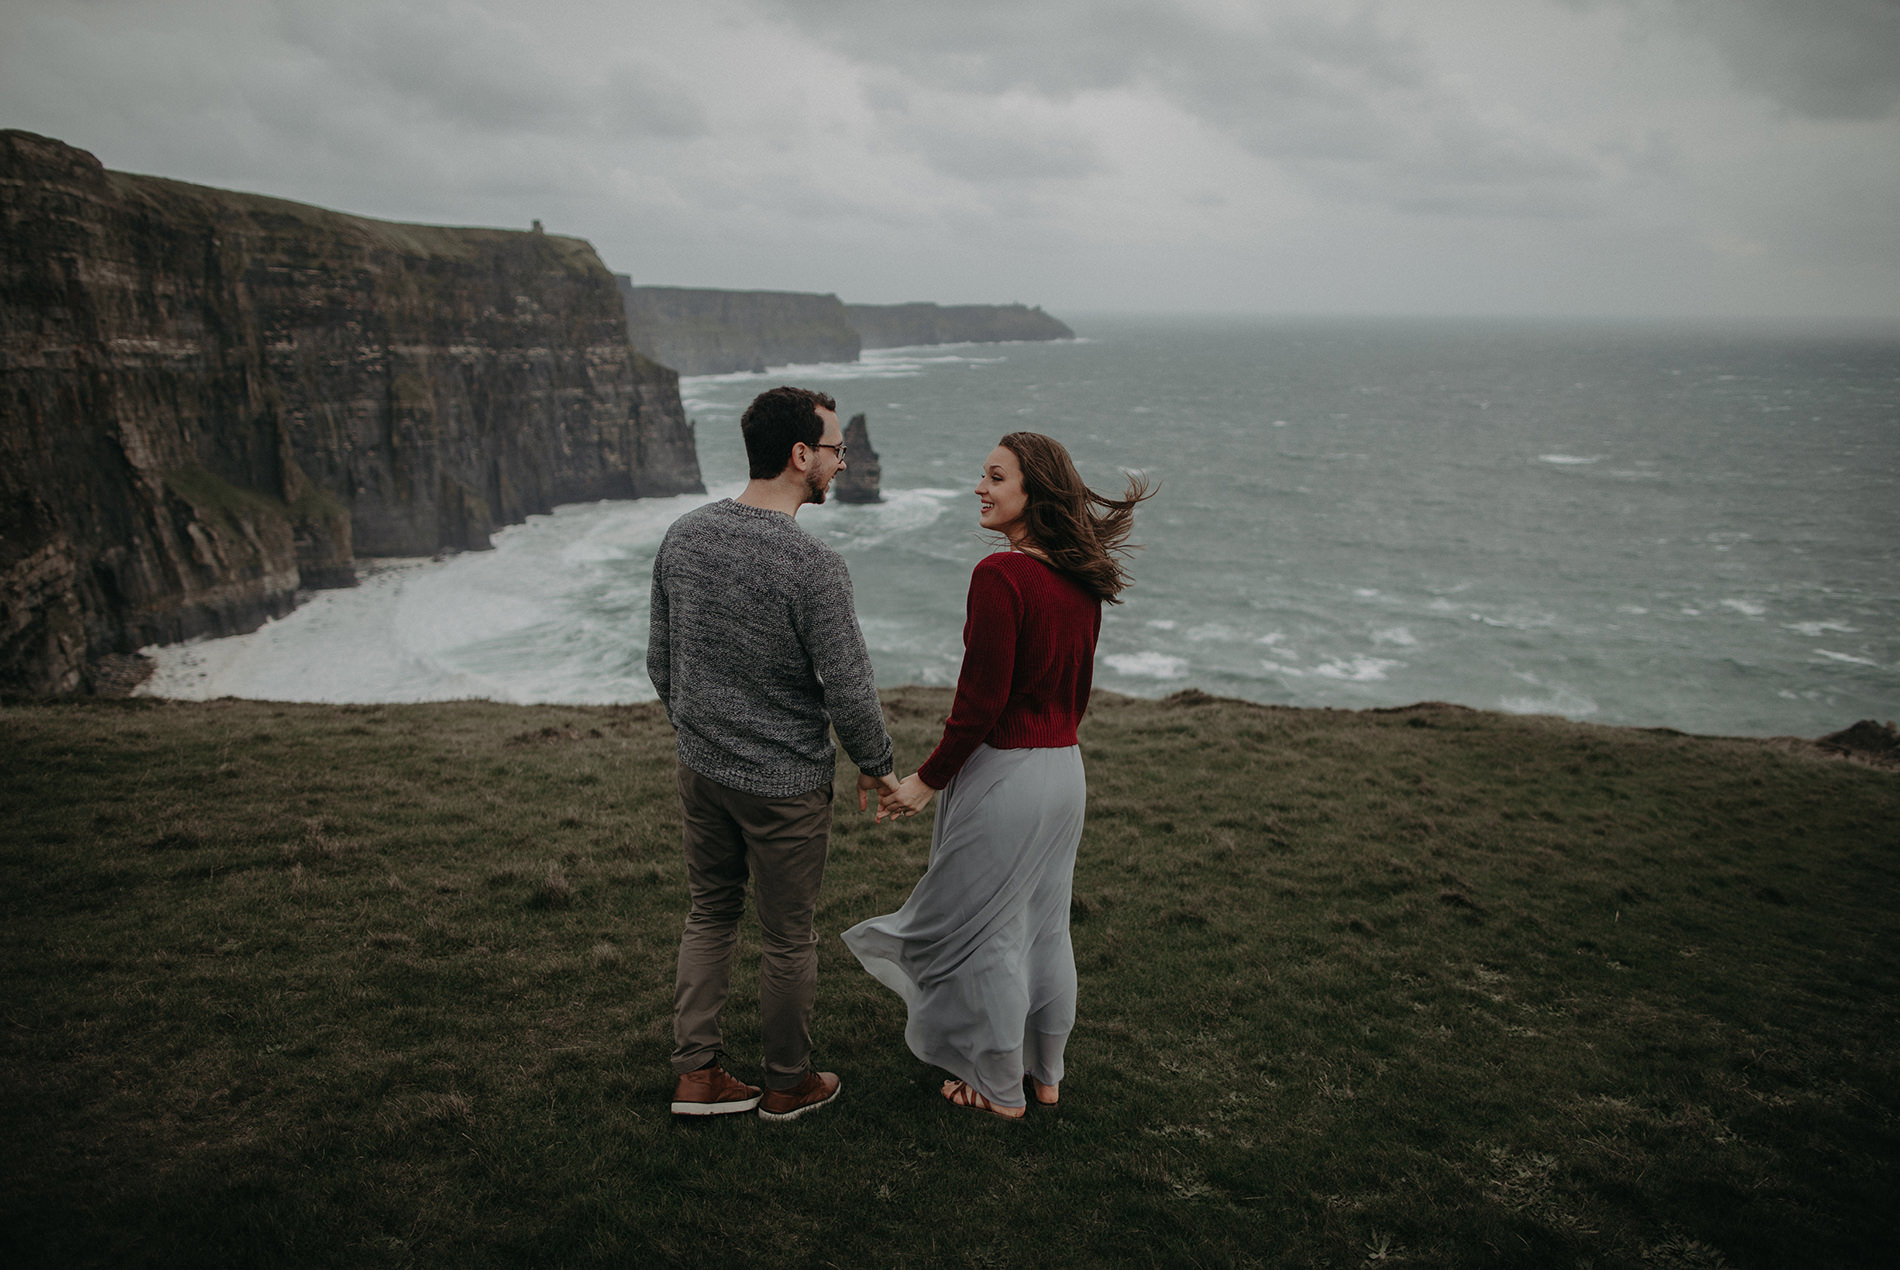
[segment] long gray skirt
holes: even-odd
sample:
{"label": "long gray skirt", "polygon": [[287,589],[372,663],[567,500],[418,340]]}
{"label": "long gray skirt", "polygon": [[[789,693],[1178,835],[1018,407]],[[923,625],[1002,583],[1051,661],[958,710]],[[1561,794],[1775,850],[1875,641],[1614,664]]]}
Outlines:
{"label": "long gray skirt", "polygon": [[905,1041],[918,1058],[951,1072],[999,1106],[1023,1106],[1025,1074],[1047,1085],[1061,1081],[1065,1041],[1074,1026],[1077,982],[1069,929],[1073,871],[1084,819],[1086,787],[1079,747],[999,750],[981,744],[939,796],[927,871],[899,912],[864,921],[843,933],[843,940],[871,975],[903,997],[909,1010]]}

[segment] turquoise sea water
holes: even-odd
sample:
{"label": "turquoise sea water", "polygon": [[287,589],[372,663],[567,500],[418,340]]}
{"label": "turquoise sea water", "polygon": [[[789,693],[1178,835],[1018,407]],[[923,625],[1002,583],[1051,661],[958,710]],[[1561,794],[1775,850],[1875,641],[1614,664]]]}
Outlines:
{"label": "turquoise sea water", "polygon": [[[1141,470],[1162,486],[1138,520],[1137,586],[1104,617],[1097,684],[1147,696],[1189,687],[1266,702],[1359,708],[1432,700],[1708,733],[1821,735],[1861,718],[1900,718],[1900,335],[1429,321],[1102,319],[1076,321],[1078,342],[878,351],[858,363],[684,380],[709,491],[723,497],[744,485],[737,415],[760,388],[791,381],[833,392],[844,415],[865,412],[883,470],[884,504],[805,508],[799,522],[845,554],[881,684],[954,682],[968,568],[990,546],[976,528],[973,486],[980,460],[1003,432],[1028,428],[1061,438],[1097,487],[1119,488],[1124,470]],[[296,613],[252,635],[161,651],[157,693],[364,701],[479,696],[521,701],[650,700],[643,667],[648,575],[660,534],[695,498],[569,506],[498,535],[496,551],[379,567],[357,591],[320,593]]]}

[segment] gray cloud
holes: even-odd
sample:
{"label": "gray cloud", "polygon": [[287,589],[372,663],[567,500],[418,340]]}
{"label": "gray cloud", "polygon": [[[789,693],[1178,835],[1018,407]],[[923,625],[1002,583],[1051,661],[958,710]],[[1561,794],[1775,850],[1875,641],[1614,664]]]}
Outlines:
{"label": "gray cloud", "polygon": [[1104,170],[1104,159],[1094,138],[1065,120],[1037,119],[995,101],[958,94],[947,107],[942,92],[916,91],[908,81],[886,73],[868,76],[863,93],[881,138],[898,150],[909,154],[936,172],[976,185],[1013,182],[1038,182],[1086,176]]}
{"label": "gray cloud", "polygon": [[1084,176],[1102,169],[1099,151],[1087,137],[1032,136],[997,127],[975,128],[926,120],[913,120],[892,131],[901,143],[938,172],[976,183],[1003,181],[1039,181]]}
{"label": "gray cloud", "polygon": [[287,44],[324,62],[330,79],[385,98],[385,107],[414,119],[471,133],[502,134],[525,133],[560,134],[603,130],[671,138],[702,136],[708,130],[704,111],[665,70],[608,61],[576,64],[572,51],[550,43],[527,23],[472,3],[369,4],[338,10],[280,1],[277,21]]}
{"label": "gray cloud", "polygon": [[835,291],[857,300],[1030,301],[1063,308],[1277,309],[1281,311],[1899,314],[1900,70],[1892,0],[1473,0],[967,0],[954,6],[837,0],[5,0],[0,5],[0,126],[37,130],[94,151],[110,166],[266,193],[396,220],[527,226],[590,238],[610,265],[658,283]]}
{"label": "gray cloud", "polygon": [[1766,96],[1794,112],[1819,119],[1879,119],[1900,110],[1900,4],[1894,0],[1560,0],[1577,9],[1615,7],[1628,11],[1638,23],[1670,26],[1703,40],[1729,64],[1739,88]]}
{"label": "gray cloud", "polygon": [[[1373,6],[1335,14],[1273,12],[1225,25],[1178,4],[1121,0],[1051,0],[1031,5],[989,0],[917,11],[872,0],[776,0],[780,14],[820,40],[872,66],[894,69],[950,93],[1023,91],[1059,102],[1089,91],[1152,90],[1255,155],[1296,173],[1334,196],[1385,202],[1398,209],[1474,215],[1581,215],[1592,211],[1601,170],[1587,154],[1483,116],[1436,78],[1415,44],[1384,29]],[[998,166],[1019,170],[1021,150],[1002,148]],[[981,166],[972,153],[962,160],[965,171]]]}
{"label": "gray cloud", "polygon": [[1720,4],[1707,0],[1679,0],[1687,22],[1705,32],[1734,67],[1740,84],[1767,93],[1790,108],[1817,118],[1870,119],[1888,115],[1900,106],[1900,5],[1891,0],[1731,0]]}

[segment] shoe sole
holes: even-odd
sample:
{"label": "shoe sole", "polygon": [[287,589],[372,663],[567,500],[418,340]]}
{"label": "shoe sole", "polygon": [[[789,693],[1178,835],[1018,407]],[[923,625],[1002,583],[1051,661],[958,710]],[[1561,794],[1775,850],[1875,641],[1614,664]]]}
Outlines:
{"label": "shoe sole", "polygon": [[707,1116],[742,1113],[754,1110],[761,1100],[762,1096],[749,1099],[717,1103],[691,1102],[674,1101],[671,1105],[672,1114],[680,1116]]}
{"label": "shoe sole", "polygon": [[830,1095],[823,1099],[801,1105],[787,1112],[772,1112],[760,1107],[758,1113],[760,1119],[775,1122],[792,1120],[835,1101],[842,1088],[842,1083]]}

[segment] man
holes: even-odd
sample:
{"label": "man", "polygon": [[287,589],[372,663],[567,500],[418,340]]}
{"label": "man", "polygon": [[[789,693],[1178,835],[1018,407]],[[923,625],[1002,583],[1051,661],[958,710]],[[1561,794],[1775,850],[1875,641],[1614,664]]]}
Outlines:
{"label": "man", "polygon": [[[793,523],[802,505],[823,502],[831,480],[844,469],[845,445],[831,396],[782,386],[757,396],[741,419],[751,478],[740,496],[693,510],[669,528],[655,562],[647,669],[676,731],[683,832],[691,905],[680,946],[675,993],[674,1114],[703,1116],[757,1110],[766,1119],[789,1120],[830,1102],[841,1087],[836,1073],[811,1071],[809,1026],[816,985],[815,907],[827,854],[835,763],[832,726],[857,767],[860,810],[870,789],[896,789],[893,758],[843,559]],[[764,1093],[725,1072],[720,1024],[747,879],[753,879],[762,942],[760,1003],[765,1063]]]}

